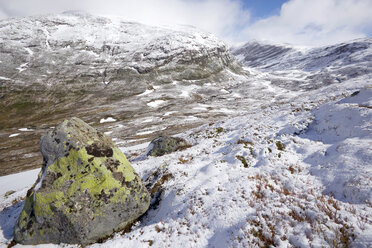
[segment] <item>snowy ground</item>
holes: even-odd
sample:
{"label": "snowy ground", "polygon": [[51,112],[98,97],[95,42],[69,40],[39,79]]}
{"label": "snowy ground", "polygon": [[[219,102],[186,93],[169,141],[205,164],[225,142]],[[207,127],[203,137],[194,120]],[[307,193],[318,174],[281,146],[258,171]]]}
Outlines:
{"label": "snowy ground", "polygon": [[[118,233],[102,244],[95,244],[90,247],[269,247],[372,247],[372,86],[367,76],[302,94],[256,108],[249,113],[233,118],[203,126],[180,135],[193,144],[192,148],[157,158],[148,158],[144,156],[147,144],[121,148],[144,181],[150,177],[159,178],[158,188],[160,193],[149,211],[133,228],[131,232],[124,234]],[[23,205],[22,198],[35,179],[38,170],[0,177],[0,244],[5,246],[12,240],[12,229]],[[7,197],[3,196],[9,189],[17,192]]]}

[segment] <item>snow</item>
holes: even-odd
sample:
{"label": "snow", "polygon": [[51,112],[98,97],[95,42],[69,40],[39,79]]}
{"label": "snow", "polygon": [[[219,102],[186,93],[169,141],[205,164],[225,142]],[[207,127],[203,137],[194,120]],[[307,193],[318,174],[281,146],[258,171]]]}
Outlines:
{"label": "snow", "polygon": [[139,96],[144,96],[152,93],[153,91],[154,93],[154,90],[146,89],[146,91],[138,95]]}
{"label": "snow", "polygon": [[19,131],[26,132],[30,132],[35,131],[33,129],[25,128],[22,128],[18,129]]}
{"label": "snow", "polygon": [[35,182],[37,178],[37,174],[39,173],[40,169],[33,169],[35,170],[31,170],[20,173],[1,177],[0,184],[0,196],[3,196],[7,191],[12,190],[19,191],[27,189]]}
{"label": "snow", "polygon": [[155,132],[155,130],[149,130],[147,131],[137,132],[136,135],[145,135],[150,134]]}
{"label": "snow", "polygon": [[331,193],[339,199],[349,202],[357,203],[372,202],[372,163],[372,150],[367,148],[372,146],[372,113],[371,109],[365,107],[372,99],[372,89],[366,89],[361,89],[359,94],[355,96],[349,96],[335,103],[325,104],[313,112],[315,118],[308,127],[307,132],[301,135],[301,137],[316,141],[322,142],[325,150],[322,154],[316,153],[305,160],[306,162],[315,165],[311,172],[315,175],[321,175],[326,186],[325,193]]}
{"label": "snow", "polygon": [[143,123],[149,123],[154,121],[158,119],[159,118],[155,118],[151,117],[150,118],[146,118],[141,121]]}
{"label": "snow", "polygon": [[100,121],[101,125],[103,123],[114,122],[117,120],[112,117],[108,117],[106,118],[102,118]]}
{"label": "snow", "polygon": [[180,97],[189,98],[190,97],[190,93],[187,91],[186,90],[182,91],[182,93],[180,95]]}
{"label": "snow", "polygon": [[208,109],[205,107],[194,107],[193,110],[201,111],[205,111]]}
{"label": "snow", "polygon": [[225,94],[229,94],[230,92],[225,89],[221,89],[220,91]]}
{"label": "snow", "polygon": [[28,67],[28,63],[23,63],[25,64],[21,64],[19,67],[15,68],[20,72],[21,72],[25,71]]}
{"label": "snow", "polygon": [[11,79],[6,77],[0,76],[0,80],[11,80]]}
{"label": "snow", "polygon": [[170,111],[165,113],[164,112],[164,116],[169,116],[173,114],[177,113],[177,111]]}
{"label": "snow", "polygon": [[198,118],[194,116],[189,116],[184,119],[186,121],[193,121],[198,120]]}
{"label": "snow", "polygon": [[21,134],[19,133],[16,133],[9,135],[9,138],[19,136]]}
{"label": "snow", "polygon": [[34,52],[29,48],[25,47],[24,49],[28,52],[30,56],[33,56]]}
{"label": "snow", "polygon": [[[102,244],[94,244],[89,247],[149,247],[178,247],[182,246],[201,247],[260,247],[271,244],[277,247],[329,247],[335,242],[340,245],[346,236],[354,247],[370,247],[372,239],[371,205],[372,179],[372,134],[371,130],[372,110],[370,106],[372,91],[365,79],[347,81],[340,85],[332,85],[294,96],[289,95],[286,101],[268,104],[243,115],[194,129],[180,135],[192,144],[191,148],[160,157],[145,157],[148,142],[133,146],[119,148],[127,154],[140,154],[131,158],[132,165],[144,180],[155,171],[171,174],[173,178],[163,184],[160,205],[151,208],[141,220],[133,226],[131,232],[124,234],[117,233]],[[7,243],[11,240],[11,231],[23,203],[11,207],[11,201],[25,194],[34,181],[38,170],[0,177],[0,202],[4,202],[0,217],[7,224],[1,225],[2,232],[0,242]],[[10,189],[17,191],[6,198],[3,194]],[[246,165],[241,161],[245,159]]]}
{"label": "snow", "polygon": [[160,106],[161,105],[165,104],[167,101],[163,100],[155,100],[153,101],[152,101],[146,104],[150,107],[155,108],[156,108]]}

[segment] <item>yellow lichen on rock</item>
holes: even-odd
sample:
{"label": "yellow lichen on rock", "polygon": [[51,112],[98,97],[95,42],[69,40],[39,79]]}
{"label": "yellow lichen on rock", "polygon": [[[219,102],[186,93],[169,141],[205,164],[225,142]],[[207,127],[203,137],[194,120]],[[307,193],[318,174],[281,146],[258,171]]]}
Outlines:
{"label": "yellow lichen on rock", "polygon": [[20,243],[25,244],[54,243],[73,243],[88,244],[94,242],[98,239],[112,234],[112,231],[125,227],[136,219],[148,209],[150,202],[149,193],[123,153],[113,144],[110,138],[91,127],[79,119],[73,118],[60,124],[56,129],[49,132],[41,141],[41,149],[45,163],[37,181],[27,195],[26,203],[15,228],[15,240]]}

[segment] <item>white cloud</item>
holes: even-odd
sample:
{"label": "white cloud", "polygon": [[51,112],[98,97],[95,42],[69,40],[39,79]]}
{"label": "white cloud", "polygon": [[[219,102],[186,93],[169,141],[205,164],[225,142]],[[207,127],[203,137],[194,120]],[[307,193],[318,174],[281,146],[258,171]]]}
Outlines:
{"label": "white cloud", "polygon": [[3,19],[9,18],[8,17],[8,16],[0,7],[0,20]]}
{"label": "white cloud", "polygon": [[240,34],[239,39],[243,40],[252,39],[263,39],[278,42],[282,42],[300,45],[319,45],[332,44],[366,36],[367,29],[372,29],[372,17],[371,13],[372,7],[372,0],[292,0],[283,4],[279,15],[260,20],[245,28]]}

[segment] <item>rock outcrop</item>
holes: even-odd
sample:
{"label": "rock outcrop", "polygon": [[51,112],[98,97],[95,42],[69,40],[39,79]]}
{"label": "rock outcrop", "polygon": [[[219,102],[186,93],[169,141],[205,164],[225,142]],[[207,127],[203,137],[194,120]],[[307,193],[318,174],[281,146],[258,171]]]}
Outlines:
{"label": "rock outcrop", "polygon": [[41,138],[41,150],[44,160],[44,165],[34,186],[28,191],[25,204],[14,229],[14,240],[19,243],[26,244],[57,243],[67,243],[88,244],[111,235],[114,231],[123,229],[127,227],[148,209],[150,201],[150,197],[140,178],[131,166],[125,156],[113,143],[110,138],[96,130],[78,118],[73,118],[63,122],[56,128]]}
{"label": "rock outcrop", "polygon": [[176,137],[159,136],[159,137],[152,140],[147,150],[147,156],[151,155],[152,156],[162,156],[169,153],[187,148],[190,146],[184,139]]}

